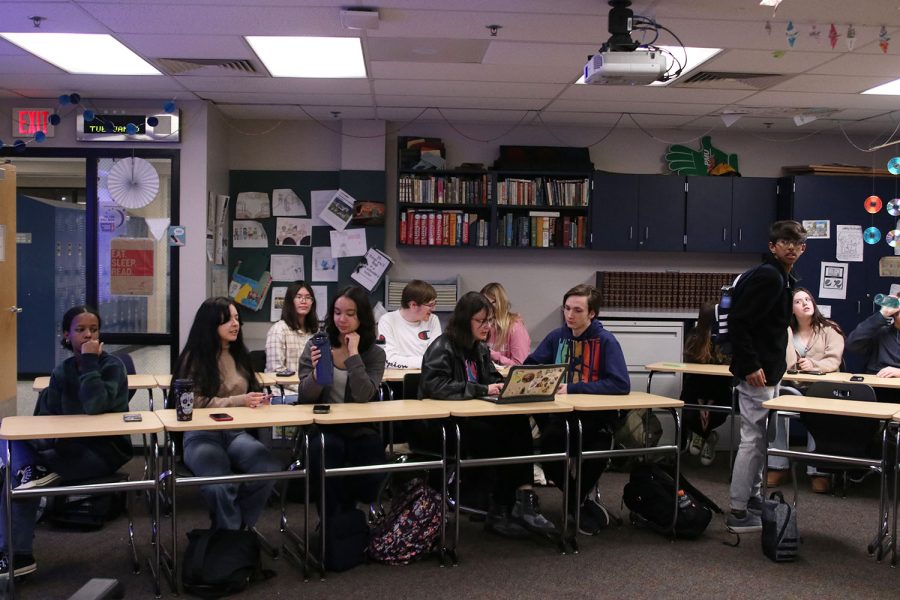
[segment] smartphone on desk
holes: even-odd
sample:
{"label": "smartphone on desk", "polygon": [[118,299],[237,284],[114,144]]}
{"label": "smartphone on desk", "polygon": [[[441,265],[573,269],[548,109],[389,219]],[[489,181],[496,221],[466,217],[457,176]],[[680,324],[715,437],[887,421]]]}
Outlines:
{"label": "smartphone on desk", "polygon": [[330,405],[326,404],[317,404],[313,406],[313,414],[326,414],[330,413]]}
{"label": "smartphone on desk", "polygon": [[215,421],[232,421],[233,417],[226,413],[211,413],[209,417]]}
{"label": "smartphone on desk", "polygon": [[142,422],[142,415],[134,413],[127,413],[123,415],[123,422]]}
{"label": "smartphone on desk", "polygon": [[289,377],[294,375],[296,371],[289,369],[283,369],[285,370],[278,371],[274,374],[278,377]]}

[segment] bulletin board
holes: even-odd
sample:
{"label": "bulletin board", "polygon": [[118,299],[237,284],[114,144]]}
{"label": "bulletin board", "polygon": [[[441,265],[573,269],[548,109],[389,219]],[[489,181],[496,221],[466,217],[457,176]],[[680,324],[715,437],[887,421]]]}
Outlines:
{"label": "bulletin board", "polygon": [[[241,275],[252,278],[271,270],[271,254],[302,256],[305,279],[310,285],[327,287],[329,302],[337,290],[347,285],[357,283],[350,277],[359,263],[362,256],[337,257],[337,281],[317,281],[313,276],[313,248],[330,248],[333,227],[326,225],[311,226],[310,245],[276,245],[278,217],[273,215],[273,190],[290,189],[305,206],[306,215],[297,218],[312,219],[312,193],[327,190],[342,190],[359,202],[385,203],[386,189],[386,177],[384,171],[341,170],[337,171],[262,171],[232,170],[229,175],[230,197],[226,235],[229,239],[228,262],[229,283],[237,266]],[[268,194],[269,217],[249,219],[258,222],[265,232],[266,242],[264,247],[235,247],[232,225],[235,220],[238,196],[243,192],[255,192]],[[241,318],[246,321],[271,322],[271,306],[274,288],[288,286],[292,281],[274,279],[258,311],[241,306]],[[384,250],[385,228],[383,223],[362,225],[351,219],[345,230],[365,229],[366,247]],[[384,296],[384,280],[369,294],[373,305]],[[317,297],[317,304],[322,305],[322,300]]]}

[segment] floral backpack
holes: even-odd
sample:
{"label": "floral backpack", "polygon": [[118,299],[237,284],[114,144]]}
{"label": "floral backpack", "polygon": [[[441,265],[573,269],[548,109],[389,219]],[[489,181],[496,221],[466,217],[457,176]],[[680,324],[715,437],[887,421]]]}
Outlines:
{"label": "floral backpack", "polygon": [[367,551],[370,558],[393,565],[407,564],[434,551],[439,542],[441,522],[441,496],[420,477],[408,482],[393,503],[389,513],[372,531]]}

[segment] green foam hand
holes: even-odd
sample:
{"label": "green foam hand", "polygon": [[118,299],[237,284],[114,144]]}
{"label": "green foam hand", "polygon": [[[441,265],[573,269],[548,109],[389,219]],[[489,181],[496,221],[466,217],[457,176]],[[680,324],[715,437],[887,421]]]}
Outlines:
{"label": "green foam hand", "polygon": [[728,154],[712,146],[710,136],[704,136],[701,140],[701,146],[699,150],[695,150],[683,145],[671,145],[665,156],[670,170],[681,175],[708,175],[716,167],[723,164],[731,167],[734,171],[738,171],[738,160],[736,154]]}

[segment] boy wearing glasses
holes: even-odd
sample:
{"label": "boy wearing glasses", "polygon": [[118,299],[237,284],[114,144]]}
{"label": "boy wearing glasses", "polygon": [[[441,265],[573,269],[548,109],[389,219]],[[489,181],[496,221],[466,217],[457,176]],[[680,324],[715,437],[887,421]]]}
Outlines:
{"label": "boy wearing glasses", "polygon": [[[549,333],[533,352],[525,359],[524,364],[569,364],[566,383],[561,384],[557,394],[628,394],[630,390],[630,379],[621,346],[613,334],[604,329],[600,321],[596,319],[600,306],[600,293],[595,287],[581,283],[564,294],[563,311],[565,325]],[[583,463],[582,490],[575,490],[574,479],[570,482],[571,506],[580,503],[579,532],[593,536],[611,523],[611,517],[594,492],[594,486],[604,471],[605,461],[590,460]],[[615,411],[579,412],[583,427],[584,450],[609,449],[612,431],[617,415]],[[556,415],[535,415],[541,434],[541,447],[544,452],[563,452],[565,445],[565,417]],[[562,490],[566,475],[563,465],[556,462],[548,462],[543,465],[546,474]],[[576,426],[573,421],[570,425],[571,448],[575,448]]]}
{"label": "boy wearing glasses", "polygon": [[769,254],[763,263],[740,278],[732,294],[732,302],[728,318],[729,334],[733,349],[730,371],[739,381],[737,388],[741,417],[740,445],[734,463],[730,493],[731,511],[726,520],[728,529],[736,533],[761,530],[761,480],[767,442],[765,425],[768,411],[761,404],[775,396],[777,387],[786,369],[786,351],[791,314],[794,279],[791,273],[793,266],[805,250],[806,230],[796,221],[786,220],[773,223],[769,233]]}
{"label": "boy wearing glasses", "polygon": [[431,284],[420,280],[412,280],[405,286],[401,295],[401,309],[383,315],[378,323],[379,338],[384,341],[384,349],[386,356],[386,369],[421,369],[423,355],[428,347],[442,332],[440,321],[433,313],[436,303],[437,292]]}

